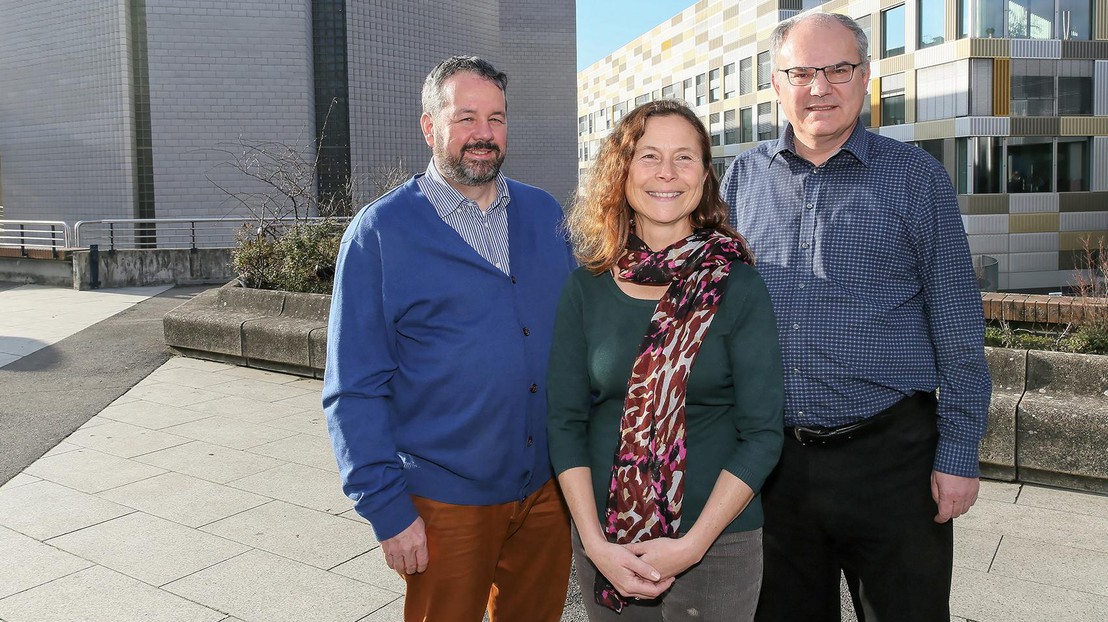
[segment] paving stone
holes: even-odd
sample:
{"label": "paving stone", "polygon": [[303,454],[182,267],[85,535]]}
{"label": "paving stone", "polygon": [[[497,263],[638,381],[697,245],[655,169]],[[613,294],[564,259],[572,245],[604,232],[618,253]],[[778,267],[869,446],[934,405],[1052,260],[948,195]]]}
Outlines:
{"label": "paving stone", "polygon": [[247,622],[271,622],[280,620],[322,622],[347,622],[363,618],[398,598],[394,593],[262,551],[252,551],[164,586],[165,590],[197,602],[202,602]]}
{"label": "paving stone", "polygon": [[304,412],[296,407],[249,399],[236,395],[223,395],[215,399],[191,406],[192,410],[210,415],[218,415],[230,419],[252,423],[266,423],[275,419]]}
{"label": "paving stone", "polygon": [[384,607],[361,619],[357,622],[404,622],[403,609],[404,601],[402,596]]}
{"label": "paving stone", "polygon": [[282,460],[337,473],[337,463],[329,439],[314,435],[296,434],[296,435],[251,448],[247,451]]}
{"label": "paving stone", "polygon": [[114,403],[101,412],[98,417],[151,429],[158,430],[208,417],[209,414],[185,408],[140,400],[134,400],[124,403]]}
{"label": "paving stone", "polygon": [[14,488],[23,485],[41,481],[41,479],[24,473],[19,473],[5,483],[0,487],[0,491],[10,488]]}
{"label": "paving stone", "polygon": [[163,365],[162,369],[166,369],[185,368],[216,372],[225,371],[236,368],[235,365],[213,361],[182,356],[174,356]]}
{"label": "paving stone", "polygon": [[336,471],[327,471],[297,464],[285,464],[265,472],[229,482],[232,486],[263,495],[312,509],[333,514],[339,514],[351,508],[353,502],[342,493],[340,479]]}
{"label": "paving stone", "polygon": [[224,483],[252,475],[280,466],[282,462],[271,458],[238,450],[199,441],[186,444],[138,457],[134,460],[216,483]]}
{"label": "paving stone", "polygon": [[963,528],[956,524],[954,528],[954,565],[984,572],[988,571],[1001,541],[1002,535],[993,533]]}
{"label": "paving stone", "polygon": [[201,530],[323,569],[331,569],[379,545],[368,523],[362,525],[324,513],[278,501],[274,501],[205,526]]}
{"label": "paving stone", "polygon": [[220,397],[220,393],[162,382],[141,382],[128,392],[133,398],[174,406],[183,407],[194,405]]}
{"label": "paving stone", "polygon": [[0,524],[31,537],[42,540],[79,529],[130,513],[132,509],[86,493],[70,489],[49,481],[41,481],[10,489],[6,488],[0,490]]}
{"label": "paving stone", "polygon": [[1103,495],[1029,485],[1025,485],[1020,493],[1017,504],[1052,509],[1067,512],[1074,512],[1102,517],[1108,516],[1108,496]]}
{"label": "paving stone", "polygon": [[393,570],[387,566],[381,549],[379,546],[359,556],[332,569],[332,572],[392,591],[398,594],[404,594],[406,586],[405,581]]}
{"label": "paving stone", "polygon": [[9,529],[0,527],[0,551],[3,551],[3,572],[0,572],[0,599],[31,588],[91,566],[92,562],[79,558]]}
{"label": "paving stone", "polygon": [[[226,618],[225,614],[156,588],[103,567],[95,566],[0,600],[0,617],[7,622],[88,622],[92,621],[129,622],[218,622]],[[300,619],[310,620],[311,616]]]}
{"label": "paving stone", "polygon": [[1055,545],[1035,540],[1006,536],[1001,543],[990,572],[1010,577],[1108,597],[1108,553]]}
{"label": "paving stone", "polygon": [[49,540],[47,543],[111,569],[153,585],[162,585],[250,550],[247,546],[139,512],[127,515]]}
{"label": "paving stone", "polygon": [[1000,482],[992,480],[982,479],[980,483],[979,498],[1005,502],[1014,503],[1019,494],[1022,486],[1018,483]]}
{"label": "paving stone", "polygon": [[241,366],[234,366],[230,368],[222,371],[222,375],[242,379],[247,379],[267,382],[291,386],[296,386],[300,378],[294,375]]}
{"label": "paving stone", "polygon": [[1093,516],[1085,514],[1071,513],[1017,504],[997,502],[987,499],[978,499],[978,506],[957,520],[960,527],[1017,537],[1032,539],[1055,544],[1108,553],[1108,516]]}
{"label": "paving stone", "polygon": [[154,382],[165,382],[195,388],[206,388],[235,381],[227,376],[224,370],[204,370],[180,367],[167,368],[162,367],[150,374],[146,380]]}
{"label": "paving stone", "polygon": [[255,379],[243,378],[231,383],[210,387],[211,391],[237,396],[247,399],[265,402],[277,402],[290,398],[295,398],[308,394],[307,390],[278,383]]}
{"label": "paving stone", "polygon": [[235,449],[245,449],[290,436],[294,435],[293,432],[232,419],[220,416],[214,416],[175,426],[165,429],[170,433]]}
{"label": "paving stone", "polygon": [[163,473],[162,469],[138,462],[89,449],[80,449],[58,455],[42,458],[28,467],[24,472],[85,492],[94,493],[157,475]]}
{"label": "paving stone", "polygon": [[88,449],[92,449],[123,458],[129,458],[189,442],[188,438],[116,421],[109,421],[102,425],[87,429],[79,429],[66,438],[68,442]]}
{"label": "paving stone", "polygon": [[951,614],[978,622],[1038,622],[1051,621],[1082,622],[1101,622],[1108,618],[1108,598],[1082,592],[1012,578],[996,574],[955,567],[953,571],[953,584],[951,600]]}
{"label": "paving stone", "polygon": [[304,394],[277,402],[279,404],[293,406],[305,410],[317,410],[322,413],[322,401],[321,392],[315,391],[304,393]]}
{"label": "paving stone", "polygon": [[[65,441],[61,441],[42,456],[43,458],[50,457],[76,450],[83,448],[79,445],[74,444]],[[95,427],[86,425],[81,427],[78,431],[93,427]],[[104,419],[95,422],[97,425],[105,423]],[[89,423],[97,419],[94,417]]]}
{"label": "paving stone", "polygon": [[198,527],[268,502],[269,498],[238,489],[177,473],[166,473],[158,476],[102,492],[98,496],[186,526]]}
{"label": "paving stone", "polygon": [[329,435],[325,416],[321,411],[318,412],[306,411],[305,412],[284,417],[265,422],[266,425],[297,432],[303,434],[318,436],[329,439]]}

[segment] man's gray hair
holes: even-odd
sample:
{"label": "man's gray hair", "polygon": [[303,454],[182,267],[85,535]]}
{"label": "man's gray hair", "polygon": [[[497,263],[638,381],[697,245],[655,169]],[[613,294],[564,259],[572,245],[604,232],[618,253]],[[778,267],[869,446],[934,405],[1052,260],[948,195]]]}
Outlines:
{"label": "man's gray hair", "polygon": [[837,23],[848,29],[855,37],[860,62],[863,66],[868,64],[868,39],[863,29],[849,16],[837,13],[814,13],[795,16],[778,24],[772,33],[770,41],[771,60],[772,68],[777,71],[777,57],[792,28],[799,24],[810,20],[821,25]]}
{"label": "man's gray hair", "polygon": [[421,95],[423,112],[437,116],[445,105],[445,100],[443,94],[443,83],[454,74],[461,72],[469,72],[488,80],[498,86],[505,95],[506,103],[506,89],[508,78],[504,72],[498,70],[489,62],[476,56],[453,56],[441,62],[429,73],[424,82]]}

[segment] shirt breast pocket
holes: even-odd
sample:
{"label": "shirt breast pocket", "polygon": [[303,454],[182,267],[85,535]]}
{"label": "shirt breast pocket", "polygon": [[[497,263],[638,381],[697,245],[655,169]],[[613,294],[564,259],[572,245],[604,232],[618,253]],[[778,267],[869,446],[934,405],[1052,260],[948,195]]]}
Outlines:
{"label": "shirt breast pocket", "polygon": [[834,211],[824,222],[824,234],[819,237],[816,259],[816,270],[823,273],[831,283],[855,295],[871,297],[878,292],[888,292],[915,282],[915,255],[906,224],[899,215],[879,206],[847,206]]}

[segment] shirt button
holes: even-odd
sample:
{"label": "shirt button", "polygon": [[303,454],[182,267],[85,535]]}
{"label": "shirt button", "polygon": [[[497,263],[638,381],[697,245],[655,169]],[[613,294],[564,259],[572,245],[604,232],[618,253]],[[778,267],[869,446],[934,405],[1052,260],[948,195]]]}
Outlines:
{"label": "shirt button", "polygon": [[538,385],[536,384],[532,384],[529,389],[530,393],[534,394],[538,392]]}
{"label": "shirt button", "polygon": [[799,323],[795,323],[791,326],[795,330],[799,330],[800,328],[800,327]]}
{"label": "shirt button", "polygon": [[807,242],[802,242],[801,247],[805,249],[808,249],[810,246],[811,245]]}
{"label": "shirt button", "polygon": [[800,372],[799,368],[793,368],[793,373],[795,373],[799,374]]}
{"label": "shirt button", "polygon": [[804,289],[806,286],[806,284],[804,283],[799,283],[798,286],[799,289]]}
{"label": "shirt button", "polygon": [[802,411],[798,411],[797,414],[797,416],[803,416],[804,414],[804,412]]}
{"label": "shirt button", "polygon": [[524,326],[523,331],[524,336],[529,336],[530,334],[529,328],[525,327]]}
{"label": "shirt button", "polygon": [[814,208],[814,204],[812,203],[808,203],[805,205],[806,209],[810,210]]}

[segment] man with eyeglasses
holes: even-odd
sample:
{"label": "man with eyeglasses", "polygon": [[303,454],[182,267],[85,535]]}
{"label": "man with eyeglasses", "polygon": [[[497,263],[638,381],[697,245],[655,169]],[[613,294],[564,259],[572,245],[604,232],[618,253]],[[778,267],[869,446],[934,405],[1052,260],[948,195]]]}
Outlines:
{"label": "man with eyeglasses", "polygon": [[983,314],[966,238],[950,178],[940,163],[919,149],[867,131],[858,120],[870,79],[866,34],[848,16],[820,13],[799,16],[778,25],[771,40],[774,69],[772,82],[788,124],[779,140],[762,144],[735,159],[724,180],[722,195],[733,207],[733,225],[748,238],[775,307],[784,362],[786,443],[778,467],[763,488],[765,571],[757,621],[839,621],[839,572],[845,573],[860,621],[948,621],[952,562],[952,518],[965,514],[978,493],[978,445],[985,429],[991,385],[983,354]]}

